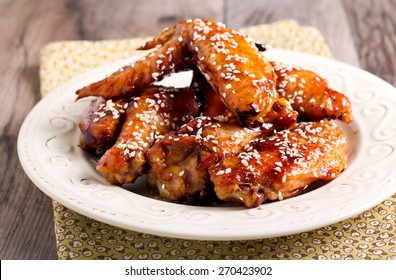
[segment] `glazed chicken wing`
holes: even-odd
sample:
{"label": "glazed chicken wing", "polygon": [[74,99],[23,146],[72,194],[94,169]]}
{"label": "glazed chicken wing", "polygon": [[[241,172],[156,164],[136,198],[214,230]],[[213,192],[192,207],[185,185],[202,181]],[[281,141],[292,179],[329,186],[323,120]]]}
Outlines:
{"label": "glazed chicken wing", "polygon": [[97,165],[97,170],[105,176],[109,183],[119,185],[134,182],[139,175],[145,172],[146,166],[146,154],[152,144],[166,133],[173,129],[177,129],[180,125],[187,121],[198,113],[200,104],[193,93],[186,89],[168,89],[160,87],[152,87],[147,89],[138,97],[136,97],[129,103],[124,124],[116,142],[100,159]]}
{"label": "glazed chicken wing", "polygon": [[261,52],[259,52],[255,44],[245,36],[232,30],[225,28],[225,26],[212,21],[205,21],[199,20],[194,22],[194,25],[189,35],[190,36],[184,40],[189,41],[198,67],[220,97],[229,111],[235,116],[237,116],[240,122],[247,125],[251,125],[255,122],[263,122],[263,118],[271,109],[278,96],[275,89],[275,83],[276,77],[273,69],[271,65]]}
{"label": "glazed chicken wing", "polygon": [[129,65],[126,65],[105,79],[98,81],[78,90],[77,91],[78,99],[89,96],[101,96],[107,99],[120,97],[129,94],[135,94],[139,91],[144,89],[163,77],[168,74],[173,72],[191,68],[193,64],[191,56],[187,53],[187,49],[184,47],[180,47],[177,37],[172,37],[157,49],[144,57]]}
{"label": "glazed chicken wing", "polygon": [[147,86],[173,71],[197,66],[220,97],[229,111],[243,123],[250,125],[256,121],[262,122],[264,117],[270,110],[277,97],[277,93],[275,89],[275,73],[270,63],[257,48],[255,44],[245,36],[233,30],[227,29],[224,25],[214,21],[197,19],[184,21],[166,30],[145,44],[141,49],[145,50],[157,47],[153,52],[131,66],[127,66],[103,80],[90,85],[77,91],[78,98],[92,95],[112,98],[132,93]]}
{"label": "glazed chicken wing", "polygon": [[307,70],[297,66],[290,66],[280,63],[271,62],[277,75],[277,80],[276,87],[280,97],[282,97],[288,100],[293,108],[306,120],[312,120],[316,121],[328,118],[333,119],[338,119],[347,123],[352,122],[351,105],[349,99],[343,94],[329,88],[327,80],[326,80],[313,71]]}
{"label": "glazed chicken wing", "polygon": [[112,99],[106,100],[100,97],[91,101],[90,105],[82,117],[79,127],[81,132],[80,145],[84,150],[93,151],[96,155],[100,156],[115,143],[119,132],[122,126],[126,108],[128,104],[125,99],[121,99],[113,101]]}
{"label": "glazed chicken wing", "polygon": [[154,45],[165,42],[164,38],[169,38],[169,33],[173,33],[177,37],[181,45],[187,46],[195,59],[195,63],[224,103],[227,108],[233,115],[238,117],[239,121],[249,125],[256,121],[261,122],[263,117],[269,112],[273,104],[277,98],[277,94],[275,88],[275,81],[276,77],[271,65],[259,50],[255,44],[245,36],[233,30],[227,29],[224,25],[214,21],[197,19],[182,22],[165,32],[167,36],[161,35],[141,48],[146,49],[150,48]]}
{"label": "glazed chicken wing", "polygon": [[221,200],[239,202],[249,208],[257,206],[266,200],[279,200],[297,195],[308,185],[318,180],[332,180],[346,168],[348,156],[347,138],[338,126],[328,121],[308,123],[300,123],[290,130],[284,130],[251,143],[246,149],[237,155],[228,156],[218,164],[209,168],[210,179],[213,183],[215,193]]}
{"label": "glazed chicken wing", "polygon": [[236,153],[242,149],[248,143],[261,135],[260,129],[255,129],[243,128],[234,120],[227,120],[227,118],[221,118],[216,120],[208,117],[199,117],[182,126],[178,131],[170,133],[153,145],[148,154],[148,160],[150,168],[148,178],[151,189],[154,193],[158,193],[161,198],[171,201],[181,202],[187,204],[197,203],[205,200],[210,193],[208,167],[223,158],[228,154]]}

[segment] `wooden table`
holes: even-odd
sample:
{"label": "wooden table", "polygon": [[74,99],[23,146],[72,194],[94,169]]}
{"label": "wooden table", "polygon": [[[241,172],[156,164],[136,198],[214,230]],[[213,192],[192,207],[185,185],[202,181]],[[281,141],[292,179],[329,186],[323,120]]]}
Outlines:
{"label": "wooden table", "polygon": [[94,1],[60,0],[56,1],[24,0],[0,0],[0,50],[1,64],[0,77],[1,93],[0,126],[0,259],[57,259],[51,199],[34,186],[24,172],[18,160],[16,143],[19,129],[25,117],[40,98],[39,67],[39,53],[41,48],[51,41],[68,40],[91,40],[112,39],[154,35],[166,27],[186,18],[209,18],[221,21],[231,28],[239,28],[251,25],[267,23],[283,19],[294,19],[302,25],[313,25],[321,31],[336,59],[362,67],[396,86],[396,0],[377,0],[363,1],[347,0],[343,1],[331,0],[315,1],[305,0],[283,0],[279,1],[263,0],[190,0],[186,1],[166,0],[117,0]]}

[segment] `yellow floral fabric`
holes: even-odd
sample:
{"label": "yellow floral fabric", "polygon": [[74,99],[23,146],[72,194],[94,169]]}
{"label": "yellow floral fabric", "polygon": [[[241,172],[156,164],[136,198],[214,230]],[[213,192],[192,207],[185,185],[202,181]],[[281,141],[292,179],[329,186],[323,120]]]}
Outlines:
{"label": "yellow floral fabric", "polygon": [[[338,223],[315,230],[292,235],[266,239],[234,241],[199,241],[162,237],[119,228],[89,218],[67,208],[55,201],[53,203],[57,248],[59,259],[396,259],[396,194],[377,206],[357,216]],[[134,50],[144,42],[145,38],[132,38],[134,39],[95,41],[68,41],[52,43],[42,48],[40,66],[41,94],[44,96],[67,81],[86,71],[119,59],[130,58],[142,52]],[[319,31],[315,28],[299,26],[295,21],[286,20],[271,24],[249,27],[242,30],[258,41],[275,47],[305,52],[330,57],[331,53]]]}

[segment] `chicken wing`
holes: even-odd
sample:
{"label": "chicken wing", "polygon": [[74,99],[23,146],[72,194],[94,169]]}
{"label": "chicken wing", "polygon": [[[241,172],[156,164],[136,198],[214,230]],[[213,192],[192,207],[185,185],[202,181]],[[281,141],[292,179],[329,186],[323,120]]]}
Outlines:
{"label": "chicken wing", "polygon": [[275,73],[270,63],[257,48],[255,44],[245,36],[233,30],[227,29],[224,25],[214,21],[198,19],[183,21],[164,31],[139,49],[146,50],[156,47],[158,48],[132,66],[128,66],[101,81],[92,84],[77,91],[78,98],[92,95],[110,98],[132,93],[149,85],[169,73],[185,68],[197,66],[220,97],[229,111],[238,118],[240,122],[248,125],[252,125],[255,121],[262,122],[262,118],[269,112],[278,95],[275,89]]}
{"label": "chicken wing", "polygon": [[271,62],[277,75],[277,80],[276,87],[280,97],[286,98],[290,102],[292,107],[298,112],[303,119],[315,121],[328,118],[333,119],[338,119],[347,123],[352,122],[351,105],[349,99],[343,94],[329,88],[327,80],[321,77],[315,72],[296,66],[289,66],[281,63]]}
{"label": "chicken wing", "polygon": [[94,152],[98,156],[100,156],[115,143],[119,132],[122,126],[126,108],[128,104],[125,99],[125,98],[117,100],[106,100],[100,97],[91,101],[90,105],[82,117],[79,127],[81,131],[80,146],[85,150]]}
{"label": "chicken wing", "polygon": [[270,63],[257,48],[255,44],[245,36],[233,30],[228,29],[223,25],[213,21],[195,20],[187,38],[183,39],[189,46],[195,58],[197,66],[220,97],[229,111],[238,118],[242,124],[251,125],[255,122],[263,122],[263,118],[271,109],[278,96],[275,87],[276,76]]}
{"label": "chicken wing", "polygon": [[340,128],[333,123],[328,121],[307,123],[299,123],[293,129],[281,131],[253,142],[239,154],[228,156],[219,163],[209,168],[210,179],[214,185],[214,191],[221,200],[239,202],[249,208],[257,206],[266,200],[279,200],[297,195],[308,185],[318,180],[332,180],[346,168],[348,157],[348,151],[347,138]]}
{"label": "chicken wing", "polygon": [[148,160],[150,168],[148,175],[149,185],[153,193],[159,194],[160,198],[171,201],[181,202],[187,204],[199,203],[207,199],[210,194],[208,167],[217,162],[228,154],[236,153],[242,149],[248,143],[261,135],[260,129],[251,129],[240,126],[236,120],[229,120],[223,117],[216,120],[208,117],[199,117],[182,126],[178,131],[171,132],[152,146],[148,153]]}
{"label": "chicken wing", "polygon": [[126,65],[108,77],[84,87],[76,91],[77,99],[83,98],[89,96],[101,96],[107,99],[120,97],[129,94],[135,94],[140,90],[142,90],[151,85],[156,81],[173,72],[189,69],[193,68],[193,63],[191,55],[187,52],[187,48],[180,46],[177,37],[172,37],[157,49],[140,59],[130,65]]}
{"label": "chicken wing", "polygon": [[186,89],[169,89],[161,87],[150,87],[143,92],[139,97],[135,97],[129,104],[127,110],[124,124],[116,142],[100,159],[97,165],[97,170],[104,175],[109,183],[119,185],[134,182],[139,175],[145,172],[146,166],[146,154],[152,144],[172,129],[176,129],[198,113],[200,104],[193,93]]}

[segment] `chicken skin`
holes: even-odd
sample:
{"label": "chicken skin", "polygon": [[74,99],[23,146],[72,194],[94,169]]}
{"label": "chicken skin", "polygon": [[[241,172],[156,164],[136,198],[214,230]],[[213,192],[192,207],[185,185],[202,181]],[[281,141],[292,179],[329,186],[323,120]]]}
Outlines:
{"label": "chicken skin", "polygon": [[85,150],[94,152],[97,156],[100,156],[115,143],[119,132],[122,126],[125,113],[128,104],[124,98],[114,101],[110,99],[108,101],[100,97],[91,101],[90,105],[82,117],[79,127],[81,132],[82,132],[80,140],[80,146]]}
{"label": "chicken skin", "polygon": [[228,29],[222,24],[209,20],[196,19],[183,21],[164,31],[140,48],[146,50],[156,47],[156,49],[144,58],[102,80],[87,86],[77,91],[78,98],[89,96],[102,96],[107,99],[133,93],[149,85],[168,74],[182,69],[198,67],[209,83],[231,113],[238,118],[241,123],[248,125],[258,122],[263,122],[263,118],[271,109],[278,96],[275,87],[276,75],[270,63],[258,49],[254,43],[245,36],[233,30]]}
{"label": "chicken skin", "polygon": [[349,124],[352,120],[352,113],[351,104],[348,98],[343,94],[329,88],[327,80],[321,77],[315,72],[296,66],[289,66],[281,63],[271,62],[277,75],[276,87],[280,97],[287,99],[290,103],[294,110],[296,110],[304,120],[309,120],[316,121],[324,119],[338,119]]}
{"label": "chicken skin", "polygon": [[132,99],[128,106],[124,124],[115,144],[109,149],[105,153],[100,159],[97,165],[97,170],[104,175],[109,183],[119,185],[134,182],[138,176],[146,171],[146,156],[147,152],[153,143],[162,137],[166,133],[178,127],[198,113],[200,104],[193,93],[186,89],[172,89],[160,87],[150,87],[144,91],[140,96]]}
{"label": "chicken skin", "polygon": [[220,199],[226,201],[239,202],[249,208],[258,206],[267,200],[280,200],[300,194],[306,186],[318,180],[332,180],[346,168],[348,157],[348,149],[346,136],[337,125],[329,121],[315,122],[299,123],[292,129],[280,131],[272,135],[253,142],[240,153],[236,155],[232,155],[225,158],[217,164],[209,167],[210,179],[214,185],[214,191]]}

